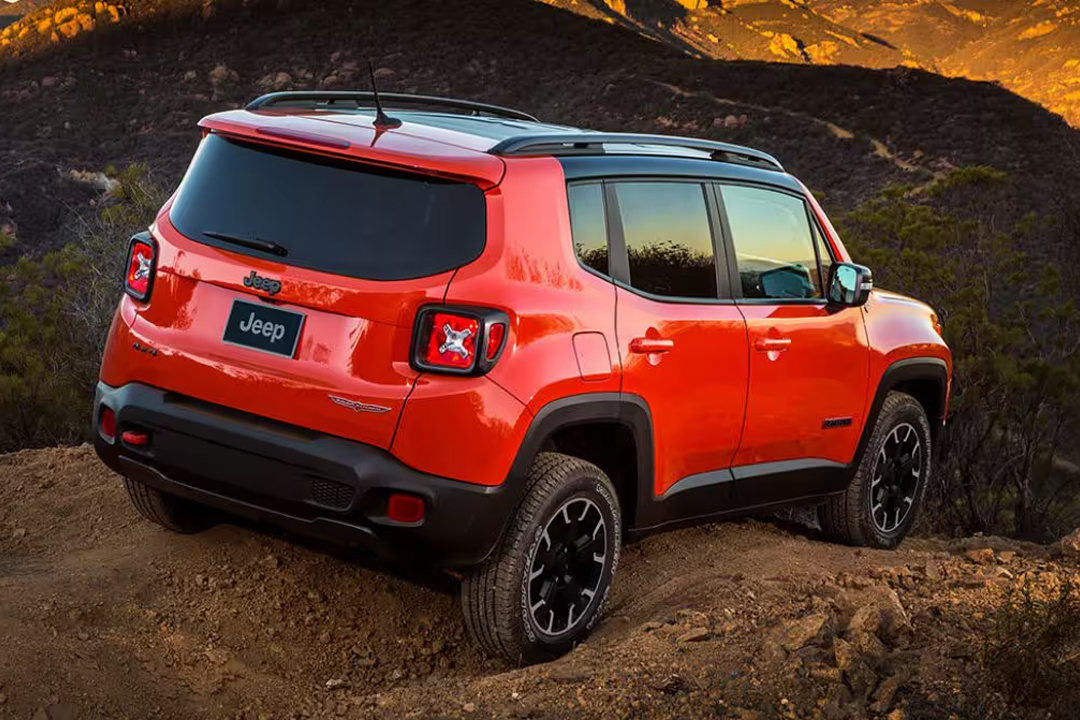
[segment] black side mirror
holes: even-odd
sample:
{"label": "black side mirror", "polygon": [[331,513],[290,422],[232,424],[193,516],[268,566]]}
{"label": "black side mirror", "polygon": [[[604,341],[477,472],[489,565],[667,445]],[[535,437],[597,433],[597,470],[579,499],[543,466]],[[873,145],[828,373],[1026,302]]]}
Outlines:
{"label": "black side mirror", "polygon": [[830,269],[828,287],[828,304],[835,307],[861,307],[866,303],[873,288],[872,273],[868,267],[852,263],[834,263]]}

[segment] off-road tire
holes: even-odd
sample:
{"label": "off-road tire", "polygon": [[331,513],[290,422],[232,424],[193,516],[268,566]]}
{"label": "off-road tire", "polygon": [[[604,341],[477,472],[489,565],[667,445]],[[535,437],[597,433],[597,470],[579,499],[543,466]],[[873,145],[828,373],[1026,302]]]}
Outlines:
{"label": "off-road tire", "polygon": [[[930,425],[922,405],[912,396],[899,392],[890,392],[883,403],[870,438],[858,463],[856,473],[845,492],[828,500],[818,511],[818,518],[825,536],[832,541],[850,545],[887,549],[895,549],[911,529],[920,510],[932,472],[932,453]],[[905,424],[910,425],[915,431],[921,444],[922,467],[910,510],[897,527],[886,532],[877,526],[872,514],[870,499],[874,474],[882,448],[893,431]]]}
{"label": "off-road tire", "polygon": [[124,483],[132,503],[143,517],[173,532],[184,534],[199,533],[212,527],[217,523],[214,510],[174,496],[163,493],[140,482],[124,477]]}
{"label": "off-road tire", "polygon": [[[461,599],[467,629],[476,643],[490,655],[503,658],[515,666],[551,660],[564,654],[584,639],[600,617],[617,569],[622,537],[621,516],[616,492],[609,478],[596,466],[583,460],[565,455],[545,452],[538,455],[530,468],[525,496],[498,545],[486,561],[463,577]],[[605,523],[605,551],[609,560],[600,571],[599,584],[591,601],[576,623],[561,634],[548,635],[539,628],[529,604],[530,567],[549,524],[569,501],[579,502],[583,498],[594,503]]]}

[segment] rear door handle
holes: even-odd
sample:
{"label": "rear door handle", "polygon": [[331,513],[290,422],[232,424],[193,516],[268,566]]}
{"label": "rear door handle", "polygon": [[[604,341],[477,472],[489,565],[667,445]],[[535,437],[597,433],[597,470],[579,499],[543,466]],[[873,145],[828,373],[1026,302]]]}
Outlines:
{"label": "rear door handle", "polygon": [[765,337],[756,339],[755,347],[758,351],[781,351],[786,350],[790,347],[792,342],[790,338],[777,338]]}
{"label": "rear door handle", "polygon": [[647,354],[664,353],[668,352],[674,348],[674,341],[670,339],[656,338],[649,338],[639,337],[632,340],[630,344],[630,349],[631,353]]}

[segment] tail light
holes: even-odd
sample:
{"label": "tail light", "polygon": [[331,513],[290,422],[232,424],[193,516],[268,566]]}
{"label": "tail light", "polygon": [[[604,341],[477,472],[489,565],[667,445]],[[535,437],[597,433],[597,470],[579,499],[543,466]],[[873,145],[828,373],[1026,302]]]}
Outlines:
{"label": "tail light", "polygon": [[419,311],[413,339],[411,358],[414,369],[461,375],[478,375],[486,373],[494,366],[504,347],[509,321],[507,315],[501,311],[480,308],[445,306],[426,306]]}
{"label": "tail light", "polygon": [[125,292],[137,300],[144,301],[149,299],[152,288],[154,275],[156,270],[157,248],[156,243],[150,234],[144,232],[132,237],[129,247],[125,280]]}

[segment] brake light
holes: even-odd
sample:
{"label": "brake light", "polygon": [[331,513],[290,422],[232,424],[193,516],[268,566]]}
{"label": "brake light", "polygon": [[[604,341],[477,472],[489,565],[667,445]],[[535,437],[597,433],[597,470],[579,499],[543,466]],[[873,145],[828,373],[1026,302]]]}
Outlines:
{"label": "brake light", "polygon": [[443,306],[427,306],[419,311],[413,340],[412,365],[416,370],[468,375],[482,374],[491,369],[502,351],[507,334],[508,318],[504,312],[480,308]]}
{"label": "brake light", "polygon": [[132,238],[129,247],[127,270],[125,280],[125,292],[137,300],[142,301],[148,300],[152,289],[153,280],[156,268],[156,244],[148,233],[142,233]]}
{"label": "brake light", "polygon": [[478,319],[459,316],[446,313],[434,313],[430,315],[432,326],[427,345],[425,360],[430,365],[470,370],[475,363],[476,343],[480,325]]}

